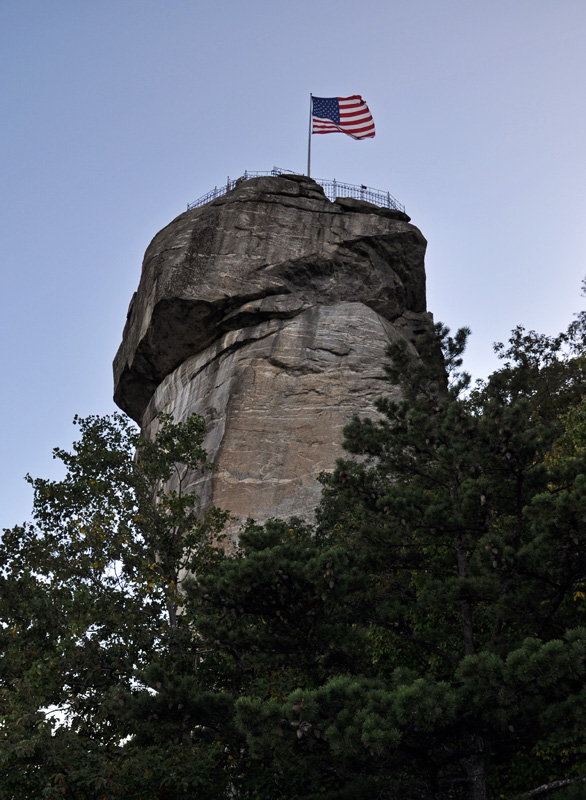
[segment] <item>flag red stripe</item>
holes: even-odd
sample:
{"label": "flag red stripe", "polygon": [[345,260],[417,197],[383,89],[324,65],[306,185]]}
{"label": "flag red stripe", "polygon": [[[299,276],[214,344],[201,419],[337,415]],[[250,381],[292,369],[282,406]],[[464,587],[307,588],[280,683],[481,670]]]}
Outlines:
{"label": "flag red stripe", "polygon": [[353,111],[344,111],[340,110],[340,118],[347,118],[360,117],[362,116],[371,118],[371,113],[365,108]]}
{"label": "flag red stripe", "polygon": [[363,138],[372,137],[376,134],[373,125],[366,128],[350,130],[333,125],[331,126],[323,126],[314,128],[313,133],[318,134],[338,132],[343,132],[355,138]]}
{"label": "flag red stripe", "polygon": [[367,126],[373,126],[374,124],[370,118],[366,120],[355,120],[348,122],[341,122],[339,126],[350,129],[361,128]]}
{"label": "flag red stripe", "polygon": [[318,119],[314,119],[313,125],[321,127],[330,127],[338,129],[339,128],[353,130],[368,128],[373,128],[375,123],[371,120],[366,120],[347,122],[342,122],[338,125],[331,121],[323,121]]}

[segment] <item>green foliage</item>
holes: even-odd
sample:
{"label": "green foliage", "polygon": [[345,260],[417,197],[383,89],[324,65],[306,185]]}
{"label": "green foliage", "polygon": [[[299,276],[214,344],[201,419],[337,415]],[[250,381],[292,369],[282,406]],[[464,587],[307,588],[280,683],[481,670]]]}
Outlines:
{"label": "green foliage", "polygon": [[0,548],[0,798],[170,798],[179,795],[216,798],[375,798],[390,800],[470,800],[579,797],[586,779],[586,423],[583,356],[586,321],[583,315],[560,337],[545,337],[516,328],[507,346],[498,346],[503,366],[475,387],[460,370],[466,330],[453,337],[441,326],[417,343],[417,352],[403,340],[390,347],[389,381],[401,391],[377,401],[378,419],[354,419],[344,432],[351,457],[323,478],[324,494],[315,529],[297,520],[246,524],[236,548],[223,547],[221,530],[227,515],[213,508],[203,517],[189,483],[206,465],[203,421],[195,416],[182,426],[162,416],[155,441],[145,441],[121,417],[78,420],[81,436],[72,452],[54,451],[68,471],[63,481],[34,480],[34,524],[3,532]]}
{"label": "green foliage", "polygon": [[[212,792],[225,783],[222,752],[210,730],[214,724],[224,724],[233,713],[221,693],[209,693],[210,675],[193,674],[191,667],[199,646],[180,611],[182,600],[178,585],[185,571],[198,571],[218,557],[216,542],[226,516],[213,509],[204,518],[196,517],[197,497],[184,489],[187,470],[205,468],[204,425],[197,416],[179,426],[163,415],[155,442],[145,441],[120,417],[76,420],[82,434],[72,453],[54,450],[67,469],[61,481],[33,480],[35,524],[4,531],[0,547],[0,693],[1,701],[0,744],[1,798],[71,797],[166,797],[197,783]],[[186,746],[192,755],[188,769],[183,758]],[[200,733],[192,735],[195,721]]]}
{"label": "green foliage", "polygon": [[[320,513],[321,531],[334,530],[338,540],[359,551],[367,563],[377,602],[366,623],[376,632],[378,673],[388,686],[396,669],[411,669],[410,682],[396,689],[417,697],[417,686],[425,687],[407,715],[396,717],[395,693],[386,702],[386,724],[397,728],[401,738],[394,748],[408,761],[413,780],[426,758],[428,774],[421,796],[488,797],[490,791],[507,798],[538,784],[584,775],[585,670],[586,464],[585,456],[583,327],[581,318],[568,333],[552,339],[515,329],[508,347],[498,346],[504,365],[474,389],[456,367],[465,337],[450,340],[446,329],[435,329],[447,356],[448,384],[441,385],[431,342],[422,344],[423,359],[418,359],[403,342],[392,346],[390,378],[401,386],[403,400],[379,399],[380,421],[355,419],[347,428],[345,446],[362,460],[341,462],[333,475],[325,478],[325,497]],[[436,702],[436,718],[425,717],[426,701],[437,694],[440,686],[448,686],[450,702]],[[357,703],[353,726],[360,719]]]}

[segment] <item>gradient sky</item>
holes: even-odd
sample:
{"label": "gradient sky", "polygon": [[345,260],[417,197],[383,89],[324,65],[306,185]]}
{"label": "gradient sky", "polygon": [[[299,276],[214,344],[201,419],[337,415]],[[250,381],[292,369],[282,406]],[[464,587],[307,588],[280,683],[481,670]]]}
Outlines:
{"label": "gradient sky", "polygon": [[495,366],[491,343],[505,339],[517,323],[552,335],[565,328],[581,305],[580,286],[586,271],[586,100],[586,2],[573,0],[221,0],[0,0],[0,200],[2,388],[0,528],[24,521],[30,515],[31,493],[22,476],[56,477],[59,473],[51,454],[53,446],[69,447],[76,435],[72,416],[113,412],[111,363],[119,344],[128,304],[138,283],[143,253],[154,234],[210,189],[247,170],[306,169],[309,92],[322,96],[364,95],[377,125],[376,139],[358,142],[340,134],[312,138],[312,175],[391,191],[427,238],[428,308],[452,329],[469,324],[473,332],[465,365],[475,378],[486,376]]}

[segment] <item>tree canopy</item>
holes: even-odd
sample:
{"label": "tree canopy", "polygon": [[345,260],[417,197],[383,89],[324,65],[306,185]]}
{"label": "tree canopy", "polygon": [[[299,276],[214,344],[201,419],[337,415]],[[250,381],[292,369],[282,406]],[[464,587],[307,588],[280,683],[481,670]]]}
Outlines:
{"label": "tree canopy", "polygon": [[181,793],[209,798],[369,798],[419,800],[469,800],[582,797],[586,780],[586,432],[584,317],[579,316],[564,335],[548,337],[516,328],[508,344],[498,347],[502,365],[485,381],[472,385],[460,368],[467,334],[438,326],[413,346],[400,340],[389,349],[389,382],[400,385],[402,401],[379,398],[376,419],[354,419],[345,431],[348,457],[323,479],[324,491],[315,526],[295,520],[246,525],[235,548],[221,542],[226,513],[213,508],[200,514],[196,496],[185,490],[187,476],[209,467],[202,445],[205,425],[196,415],[183,425],[162,416],[155,440],[144,440],[122,417],[78,419],[81,435],[72,452],[54,451],[67,470],[62,481],[34,480],[34,523],[4,531],[0,547],[0,798],[167,799]]}

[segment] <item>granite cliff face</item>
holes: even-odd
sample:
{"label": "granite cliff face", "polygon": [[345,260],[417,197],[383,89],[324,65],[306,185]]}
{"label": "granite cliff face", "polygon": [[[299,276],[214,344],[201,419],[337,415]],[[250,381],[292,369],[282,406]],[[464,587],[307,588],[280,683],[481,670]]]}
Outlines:
{"label": "granite cliff face", "polygon": [[424,258],[426,241],[404,213],[349,199],[328,200],[315,182],[300,175],[249,179],[216,201],[182,214],[155,236],[145,255],[140,285],[131,302],[122,343],[114,361],[115,401],[151,435],[156,431],[156,415],[164,410],[180,421],[197,412],[208,420],[207,450],[219,469],[212,477],[192,476],[193,487],[204,502],[232,510],[235,529],[248,515],[260,520],[275,516],[309,516],[319,497],[318,473],[332,468],[341,454],[342,428],[355,413],[368,414],[376,397],[389,389],[384,377],[385,345],[397,336],[411,338],[431,322],[426,309]]}

